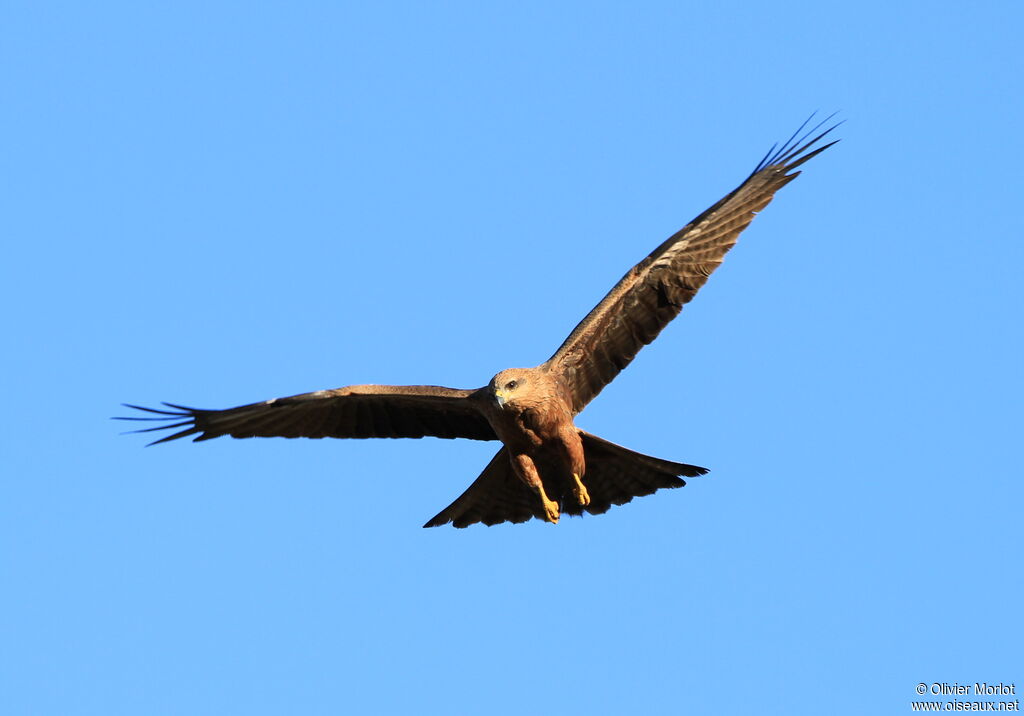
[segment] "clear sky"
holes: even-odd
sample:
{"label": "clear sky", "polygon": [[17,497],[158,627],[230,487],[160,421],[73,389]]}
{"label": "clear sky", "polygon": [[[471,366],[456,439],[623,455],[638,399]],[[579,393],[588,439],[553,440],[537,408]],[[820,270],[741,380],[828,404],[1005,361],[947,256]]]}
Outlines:
{"label": "clear sky", "polygon": [[[1019,3],[869,2],[847,3],[3,3],[0,19],[3,433],[0,493],[0,712],[12,715],[450,713],[880,714],[909,712],[918,682],[1014,682],[1024,690],[1022,603],[1021,313],[1022,13]],[[842,112],[841,143],[812,161],[760,216],[686,311],[578,419],[579,426],[645,453],[711,467],[710,475],[593,518],[488,528],[422,530],[420,525],[465,490],[496,447],[469,441],[217,441],[144,447],[143,436],[119,436],[119,402],[222,407],[352,383],[427,383],[476,388],[501,368],[539,364],[631,265],[743,179],[772,143],[786,138],[813,110]]]}

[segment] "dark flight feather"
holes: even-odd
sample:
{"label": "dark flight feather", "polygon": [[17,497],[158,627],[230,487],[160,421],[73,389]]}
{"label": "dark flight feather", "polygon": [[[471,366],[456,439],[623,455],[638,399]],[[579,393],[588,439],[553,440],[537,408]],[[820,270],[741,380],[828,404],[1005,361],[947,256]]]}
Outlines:
{"label": "dark flight feather", "polygon": [[196,442],[227,435],[237,438],[259,437],[354,438],[421,438],[426,436],[496,441],[497,437],[486,419],[474,405],[474,391],[431,386],[392,386],[360,385],[296,395],[220,410],[208,410],[164,403],[174,411],[126,405],[131,408],[156,414],[163,417],[118,417],[122,420],[168,421],[168,424],[131,432],[151,432],[155,430],[186,428],[149,444],[157,444],[193,435]]}
{"label": "dark flight feather", "polygon": [[833,126],[806,142],[807,134],[794,143],[806,123],[779,149],[771,150],[742,184],[664,242],[625,275],[606,296],[576,327],[561,346],[542,367],[558,376],[571,395],[574,413],[581,411],[635,356],[643,346],[650,343],[696,294],[736,242],[739,235],[780,189],[799,175],[794,169],[834,144],[830,143],[810,150],[838,125]]}

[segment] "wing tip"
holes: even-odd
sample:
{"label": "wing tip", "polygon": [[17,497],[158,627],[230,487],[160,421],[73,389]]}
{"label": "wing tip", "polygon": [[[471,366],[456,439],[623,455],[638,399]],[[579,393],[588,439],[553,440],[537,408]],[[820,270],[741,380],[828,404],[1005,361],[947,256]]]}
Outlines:
{"label": "wing tip", "polygon": [[148,447],[203,432],[202,428],[197,426],[197,419],[203,411],[193,408],[164,402],[161,404],[174,410],[166,410],[125,403],[120,404],[124,407],[152,414],[148,416],[111,416],[114,420],[137,421],[150,421],[163,422],[163,424],[136,430],[125,431],[120,434],[146,433],[167,430],[184,429],[151,442],[145,446]]}
{"label": "wing tip", "polygon": [[780,167],[787,172],[799,166],[838,142],[838,139],[827,144],[810,151],[815,145],[841,125],[845,123],[845,118],[838,121],[811,138],[820,129],[837,115],[838,111],[831,113],[805,132],[804,131],[817,114],[815,110],[782,145],[775,144],[758,164],[752,172],[752,176],[768,168],[775,167]]}

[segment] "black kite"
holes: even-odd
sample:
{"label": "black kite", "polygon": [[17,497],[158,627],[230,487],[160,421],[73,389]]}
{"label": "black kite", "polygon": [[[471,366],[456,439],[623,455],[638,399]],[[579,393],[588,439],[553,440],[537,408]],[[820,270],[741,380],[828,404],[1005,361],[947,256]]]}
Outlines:
{"label": "black kite", "polygon": [[196,435],[195,442],[219,437],[396,438],[436,437],[502,441],[503,445],[471,487],[424,526],[431,527],[450,523],[459,528],[475,523],[523,522],[535,517],[555,524],[561,514],[598,514],[657,490],[684,486],[681,476],[705,475],[707,469],[642,455],[578,429],[572,420],[681,310],[700,289],[753,218],[771,201],[775,193],[800,173],[792,171],[836,142],[812,149],[833,127],[805,142],[812,131],[796,139],[803,127],[779,149],[773,148],[738,188],[730,193],[668,239],[631,269],[579,324],[551,358],[537,367],[503,370],[485,386],[472,391],[433,386],[358,385],[280,398],[222,410],[197,409],[164,403],[169,410],[127,406],[160,416],[124,419],[170,422],[141,432],[183,428],[155,443]]}

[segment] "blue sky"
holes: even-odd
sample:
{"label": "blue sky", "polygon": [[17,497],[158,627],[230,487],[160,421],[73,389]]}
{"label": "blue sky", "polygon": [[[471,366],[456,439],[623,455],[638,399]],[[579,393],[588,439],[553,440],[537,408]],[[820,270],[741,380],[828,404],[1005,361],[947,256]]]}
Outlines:
{"label": "blue sky", "polygon": [[[0,573],[0,704],[5,714],[670,713],[907,713],[917,682],[1024,682],[1021,657],[1021,234],[1021,11],[1016,3],[540,3],[40,3],[4,3],[0,23],[4,331]],[[629,266],[743,179],[772,143],[786,138],[812,110],[841,110],[843,142],[814,160],[755,222],[694,302],[581,416],[579,426],[645,453],[711,467],[711,475],[593,518],[465,530],[419,528],[476,478],[495,446],[467,441],[218,441],[150,447],[108,420],[123,402],[224,406],[359,382],[479,387],[501,368],[541,363]]]}

